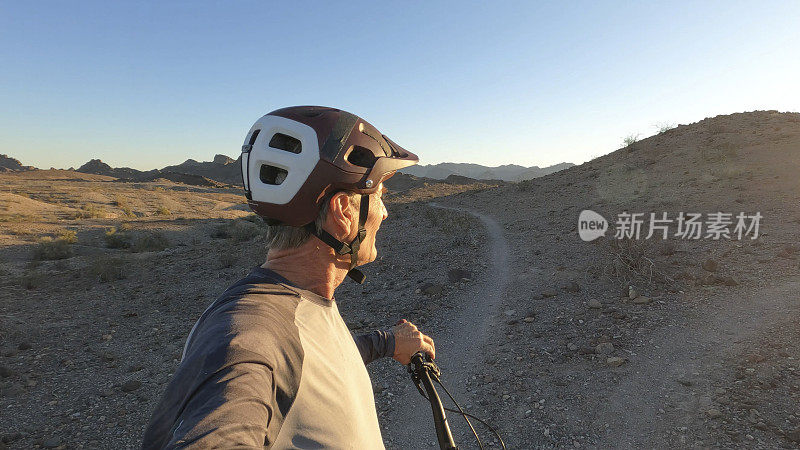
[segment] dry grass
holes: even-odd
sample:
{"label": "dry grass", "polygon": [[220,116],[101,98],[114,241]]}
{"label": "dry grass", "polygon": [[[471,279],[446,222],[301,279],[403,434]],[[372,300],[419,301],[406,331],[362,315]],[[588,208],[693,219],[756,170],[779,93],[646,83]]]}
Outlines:
{"label": "dry grass", "polygon": [[72,250],[71,243],[67,240],[59,238],[55,239],[48,236],[40,239],[40,240],[33,250],[33,260],[56,260],[68,258],[72,256]]}
{"label": "dry grass", "polygon": [[89,267],[89,273],[100,282],[108,282],[123,279],[126,277],[124,269],[126,260],[118,256],[110,256],[104,255],[92,261],[91,265]]}
{"label": "dry grass", "polygon": [[158,252],[164,250],[170,246],[170,242],[162,233],[155,231],[149,231],[141,234],[136,238],[130,248],[132,252]]}

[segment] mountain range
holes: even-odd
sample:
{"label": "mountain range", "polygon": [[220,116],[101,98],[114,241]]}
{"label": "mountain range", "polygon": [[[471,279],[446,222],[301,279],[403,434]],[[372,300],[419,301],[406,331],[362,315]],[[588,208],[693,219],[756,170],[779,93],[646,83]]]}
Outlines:
{"label": "mountain range", "polygon": [[543,176],[574,166],[572,163],[562,163],[542,168],[537,166],[527,167],[511,164],[492,167],[469,163],[441,163],[433,165],[416,165],[401,170],[402,172],[420,177],[430,178],[439,180],[444,179],[451,175],[457,175],[479,180],[500,180],[510,182],[522,181]]}
{"label": "mountain range", "polygon": [[[144,171],[126,167],[114,168],[99,159],[92,159],[75,170],[84,173],[110,176],[123,180],[141,182],[163,179],[189,184],[211,186],[221,184],[241,184],[240,159],[233,159],[225,155],[218,154],[211,161],[199,162],[191,158],[180,164],[167,166],[163,168]],[[442,180],[453,182],[467,183],[471,180],[485,180],[515,182],[539,177],[574,166],[570,163],[563,163],[543,168],[537,166],[527,167],[516,165],[506,165],[491,167],[467,163],[441,163],[434,165],[413,166],[399,171],[408,177],[395,176],[394,184],[405,184],[414,179]],[[15,171],[36,170],[31,166],[24,166],[17,160],[5,155],[0,155],[0,171]]]}

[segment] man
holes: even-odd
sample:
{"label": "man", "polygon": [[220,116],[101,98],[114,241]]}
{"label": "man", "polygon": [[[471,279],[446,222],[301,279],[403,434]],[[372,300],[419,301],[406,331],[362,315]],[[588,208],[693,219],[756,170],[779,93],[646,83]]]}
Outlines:
{"label": "man", "polygon": [[375,235],[387,213],[382,200],[383,182],[401,168],[416,164],[419,159],[387,138],[363,119],[341,110],[318,107],[290,107],[271,112],[258,120],[247,135],[242,155],[243,184],[250,207],[270,224],[267,261],[228,289],[202,315],[188,336],[181,362],[158,405],[145,432],[143,448],[155,448],[383,448],[370,380],[364,364],[388,355],[405,365],[417,350],[435,356],[434,342],[403,319],[389,331],[377,331],[353,338],[339,313],[333,293],[347,275],[361,283],[365,277],[356,267],[376,259]]}

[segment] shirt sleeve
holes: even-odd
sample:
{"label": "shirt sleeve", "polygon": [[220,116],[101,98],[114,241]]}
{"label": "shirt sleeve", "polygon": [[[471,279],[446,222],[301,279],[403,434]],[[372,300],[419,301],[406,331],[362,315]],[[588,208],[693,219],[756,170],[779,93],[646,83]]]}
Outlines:
{"label": "shirt sleeve", "polygon": [[241,363],[230,366],[212,377],[195,390],[183,411],[175,423],[167,449],[188,448],[261,448],[272,443],[274,437],[267,436],[267,431],[274,414],[275,407],[268,401],[273,397],[273,372],[268,366],[256,363]]}
{"label": "shirt sleeve", "polygon": [[395,338],[392,331],[377,330],[366,334],[354,335],[353,338],[365,365],[381,357],[390,357],[394,356],[395,346]]}

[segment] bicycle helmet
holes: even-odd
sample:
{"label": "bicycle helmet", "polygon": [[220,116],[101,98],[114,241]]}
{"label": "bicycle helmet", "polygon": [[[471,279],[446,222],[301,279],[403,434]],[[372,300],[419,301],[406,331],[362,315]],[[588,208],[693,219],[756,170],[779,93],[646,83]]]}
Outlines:
{"label": "bicycle helmet", "polygon": [[[269,223],[304,227],[339,253],[351,255],[351,269],[348,275],[359,282],[363,282],[363,274],[354,269],[359,246],[366,233],[364,226],[368,213],[369,195],[376,192],[381,182],[389,178],[398,170],[418,163],[418,157],[395,143],[362,118],[339,109],[316,106],[296,106],[275,110],[258,119],[248,133],[242,148],[242,179],[249,207]],[[349,243],[340,242],[324,230],[317,230],[314,223],[327,195],[344,190],[362,194],[359,216],[359,230],[355,239]]]}

